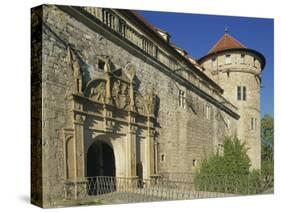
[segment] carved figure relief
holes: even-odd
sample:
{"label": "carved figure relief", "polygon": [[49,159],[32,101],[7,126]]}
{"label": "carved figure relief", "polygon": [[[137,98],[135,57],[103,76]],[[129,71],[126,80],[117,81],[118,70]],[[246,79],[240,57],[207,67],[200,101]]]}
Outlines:
{"label": "carved figure relief", "polygon": [[148,115],[155,115],[156,99],[155,89],[153,87],[151,90],[146,92],[145,100],[147,108]]}
{"label": "carved figure relief", "polygon": [[92,87],[90,91],[90,98],[95,101],[103,103],[105,102],[105,82],[101,82],[103,81],[99,82],[97,86],[96,87]]}
{"label": "carved figure relief", "polygon": [[112,91],[112,95],[113,101],[116,107],[120,109],[122,109],[126,107],[130,103],[129,90],[128,84],[117,79],[113,82]]}
{"label": "carved figure relief", "polygon": [[[125,68],[126,72],[122,69],[118,68],[113,71],[110,70],[110,61],[109,59],[105,61],[104,70],[104,75],[98,78],[91,80],[86,86],[84,94],[89,98],[96,102],[100,103],[105,104],[107,103],[106,99],[108,94],[112,101],[111,101],[114,106],[119,109],[124,109],[128,110],[129,108],[144,116],[155,116],[156,112],[157,102],[157,96],[154,88],[150,89],[147,89],[144,96],[138,92],[134,85],[133,81],[135,77],[135,66],[129,62]],[[110,86],[108,89],[107,87],[109,81]]]}
{"label": "carved figure relief", "polygon": [[143,97],[139,94],[135,92],[135,106],[138,113],[145,115],[147,114],[146,106],[145,106]]}
{"label": "carved figure relief", "polygon": [[133,81],[135,77],[136,73],[136,69],[135,65],[131,64],[133,63],[128,63],[125,68],[128,74],[131,81]]}
{"label": "carved figure relief", "polygon": [[68,46],[68,58],[70,69],[71,69],[73,73],[74,79],[75,90],[79,93],[83,92],[82,91],[82,82],[81,69],[78,58],[75,54],[73,50]]}

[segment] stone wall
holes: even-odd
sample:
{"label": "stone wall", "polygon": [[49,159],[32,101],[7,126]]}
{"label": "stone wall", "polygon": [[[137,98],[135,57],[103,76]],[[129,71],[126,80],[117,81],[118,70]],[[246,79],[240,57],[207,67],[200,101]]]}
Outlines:
{"label": "stone wall", "polygon": [[32,37],[31,44],[31,104],[31,203],[38,205],[42,207],[43,202],[42,181],[42,123],[42,59],[42,14],[43,12],[42,7],[37,7],[32,9],[31,14],[31,33]]}
{"label": "stone wall", "polygon": [[[157,118],[155,139],[158,143],[158,172],[192,172],[203,158],[216,150],[217,144],[222,143],[224,135],[233,135],[236,131],[238,121],[201,97],[181,85],[165,74],[155,66],[145,60],[135,56],[123,48],[120,43],[114,43],[104,36],[90,29],[55,6],[43,6],[44,10],[43,17],[43,46],[42,61],[43,65],[42,74],[42,94],[43,120],[42,125],[43,137],[42,141],[43,149],[42,163],[43,167],[43,178],[52,179],[43,183],[45,205],[56,203],[59,193],[63,188],[60,182],[65,177],[64,152],[64,140],[63,129],[72,128],[71,106],[71,95],[73,91],[73,75],[69,67],[67,56],[67,46],[69,45],[77,54],[83,75],[83,88],[94,77],[100,76],[103,72],[99,67],[99,59],[108,56],[116,67],[125,68],[128,63],[135,64],[137,81],[136,86],[140,93],[144,94],[146,90],[154,88],[159,100],[159,109]],[[187,93],[190,98],[189,103],[184,108],[179,106],[179,88]],[[144,156],[142,137],[137,137],[137,144],[137,160],[143,160]],[[231,124],[228,130],[226,123],[227,118]],[[86,136],[91,137],[90,132],[85,132]],[[207,116],[207,107],[211,109]]]}
{"label": "stone wall", "polygon": [[[248,153],[253,168],[259,169],[261,165],[261,150],[260,127],[260,85],[261,63],[259,58],[253,54],[242,51],[230,51],[222,54],[216,55],[216,61],[214,65],[211,57],[201,63],[206,70],[206,74],[220,85],[224,90],[224,94],[225,98],[237,107],[240,117],[237,134],[241,141],[246,143],[246,146],[249,148]],[[237,100],[237,86],[246,87],[246,100]],[[256,130],[251,129],[251,118],[256,118]],[[231,64],[225,64],[225,53],[231,56]],[[244,55],[244,61],[241,60],[241,55]]]}

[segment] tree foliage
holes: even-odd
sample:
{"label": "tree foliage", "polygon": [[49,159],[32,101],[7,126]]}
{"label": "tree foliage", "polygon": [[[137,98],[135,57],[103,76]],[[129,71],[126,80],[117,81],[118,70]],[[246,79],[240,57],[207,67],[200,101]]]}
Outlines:
{"label": "tree foliage", "polygon": [[261,192],[261,181],[260,172],[256,171],[250,172],[250,160],[247,154],[247,150],[244,143],[241,143],[237,137],[226,137],[224,141],[224,152],[222,156],[218,152],[207,159],[203,160],[194,178],[195,186],[199,190],[203,190],[219,192],[236,193],[246,194],[247,193],[257,193]]}
{"label": "tree foliage", "polygon": [[265,161],[273,161],[274,140],[274,122],[273,117],[267,114],[265,114],[263,118],[261,120],[261,131],[262,149],[262,160]]}
{"label": "tree foliage", "polygon": [[268,187],[272,187],[273,185],[274,165],[274,121],[273,117],[268,114],[265,114],[261,120],[261,139],[262,143],[261,150],[261,157],[262,161],[261,168],[262,175],[265,176],[266,184],[267,182]]}

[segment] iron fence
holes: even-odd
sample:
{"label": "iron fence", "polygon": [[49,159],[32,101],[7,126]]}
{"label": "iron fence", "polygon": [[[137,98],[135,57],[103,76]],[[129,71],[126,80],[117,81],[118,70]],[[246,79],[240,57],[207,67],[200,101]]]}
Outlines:
{"label": "iron fence", "polygon": [[[67,202],[73,202],[73,204],[90,204],[98,201],[102,203],[119,203],[142,202],[146,202],[168,200],[178,200],[204,198],[226,197],[230,196],[262,193],[268,186],[273,184],[273,177],[267,175],[267,178],[260,176],[262,178],[253,181],[247,176],[224,176],[220,175],[212,176],[201,176],[199,177],[194,174],[188,173],[162,173],[159,177],[151,179],[128,178],[105,176],[101,176],[89,177],[82,180],[63,180],[63,193],[61,196],[64,202],[62,204],[67,206]],[[267,179],[271,179],[269,184]]]}

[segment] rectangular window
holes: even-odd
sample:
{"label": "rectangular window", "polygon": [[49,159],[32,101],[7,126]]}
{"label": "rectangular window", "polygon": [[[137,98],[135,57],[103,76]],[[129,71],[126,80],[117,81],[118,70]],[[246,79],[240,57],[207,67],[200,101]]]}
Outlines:
{"label": "rectangular window", "polygon": [[256,118],[251,118],[251,130],[256,130],[256,127],[257,123],[255,122],[257,122]]}
{"label": "rectangular window", "polygon": [[241,86],[238,86],[237,89],[237,100],[241,100]]}
{"label": "rectangular window", "polygon": [[227,117],[226,124],[227,129],[230,129],[230,121]]}
{"label": "rectangular window", "polygon": [[181,90],[179,90],[179,106],[183,108],[187,107],[186,106],[185,97],[185,92]]}
{"label": "rectangular window", "polygon": [[206,118],[209,119],[210,119],[211,115],[211,113],[210,115],[211,109],[209,105],[206,105]]}
{"label": "rectangular window", "polygon": [[195,167],[197,166],[197,161],[198,160],[194,159],[192,161],[192,166]]}
{"label": "rectangular window", "polygon": [[225,64],[231,64],[231,55],[225,55]]}
{"label": "rectangular window", "polygon": [[186,108],[186,94],[187,93],[183,92],[183,101],[182,99],[183,104],[183,108]]}
{"label": "rectangular window", "polygon": [[243,86],[243,100],[246,101],[246,88],[247,87]]}
{"label": "rectangular window", "polygon": [[241,64],[245,64],[245,55],[243,54],[241,54]]}
{"label": "rectangular window", "polygon": [[219,156],[223,156],[224,149],[223,144],[218,144],[218,149],[217,149]]}
{"label": "rectangular window", "polygon": [[161,154],[161,162],[164,162],[165,160],[165,154]]}
{"label": "rectangular window", "polygon": [[258,63],[256,58],[253,59],[253,64],[256,69],[258,67]]}
{"label": "rectangular window", "polygon": [[215,57],[213,57],[212,60],[212,64],[213,68],[216,68],[217,66],[217,61]]}

